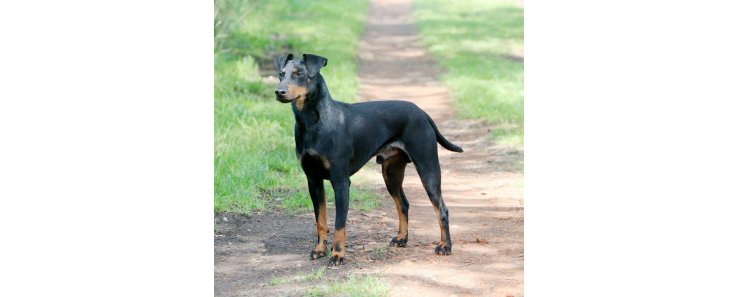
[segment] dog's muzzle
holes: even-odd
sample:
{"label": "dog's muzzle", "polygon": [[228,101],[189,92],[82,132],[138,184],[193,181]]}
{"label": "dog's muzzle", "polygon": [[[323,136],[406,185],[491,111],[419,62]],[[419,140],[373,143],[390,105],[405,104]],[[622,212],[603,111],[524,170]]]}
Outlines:
{"label": "dog's muzzle", "polygon": [[276,91],[275,89],[276,99],[280,102],[285,103],[289,103],[297,99],[298,99],[298,97],[291,99],[286,98],[287,92],[285,89],[277,89]]}
{"label": "dog's muzzle", "polygon": [[294,101],[298,99],[301,96],[292,99],[288,99],[283,96],[278,95],[277,97],[276,95],[276,100],[282,103],[289,103]]}

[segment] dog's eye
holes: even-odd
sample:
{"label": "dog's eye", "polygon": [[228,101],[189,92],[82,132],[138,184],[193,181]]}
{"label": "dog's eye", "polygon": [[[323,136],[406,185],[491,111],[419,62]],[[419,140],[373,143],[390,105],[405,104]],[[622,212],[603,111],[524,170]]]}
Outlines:
{"label": "dog's eye", "polygon": [[296,76],[297,74],[297,77],[302,77],[303,76],[303,72],[297,72]]}
{"label": "dog's eye", "polygon": [[284,78],[285,72],[284,71],[279,73],[279,78],[282,80]]}

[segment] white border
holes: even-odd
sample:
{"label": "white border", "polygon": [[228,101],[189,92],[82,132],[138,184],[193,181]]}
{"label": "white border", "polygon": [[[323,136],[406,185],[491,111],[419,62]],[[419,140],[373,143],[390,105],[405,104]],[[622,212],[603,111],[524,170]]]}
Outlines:
{"label": "white border", "polygon": [[193,5],[180,1],[101,2],[97,1],[19,1],[0,4],[0,35],[3,40],[0,52],[0,151],[0,214],[3,242],[0,246],[1,296],[207,296],[213,293],[213,3],[206,0]]}

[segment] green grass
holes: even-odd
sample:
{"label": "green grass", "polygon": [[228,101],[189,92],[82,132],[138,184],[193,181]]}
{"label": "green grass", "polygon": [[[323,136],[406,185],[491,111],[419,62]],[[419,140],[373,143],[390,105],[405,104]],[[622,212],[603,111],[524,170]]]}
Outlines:
{"label": "green grass", "polygon": [[[357,177],[351,177],[352,185],[350,188],[350,208],[355,210],[364,211],[368,211],[374,209],[379,206],[384,198],[371,189],[367,182]],[[301,212],[313,208],[311,200],[306,191],[301,188],[300,192],[295,192],[285,196],[280,202],[282,207],[293,212]],[[326,180],[324,183],[327,200],[327,207],[334,207],[334,192],[330,183]]]}
{"label": "green grass", "polygon": [[282,278],[273,277],[270,281],[269,284],[270,286],[274,286],[281,285],[287,282],[288,281]]}
{"label": "green grass", "polygon": [[312,269],[309,273],[298,275],[292,277],[286,278],[272,277],[268,284],[268,285],[273,286],[278,286],[289,283],[300,282],[313,282],[322,280],[324,276],[326,269],[325,267],[322,267],[318,269]]}
{"label": "green grass", "polygon": [[338,296],[376,297],[387,296],[389,295],[390,285],[387,283],[382,281],[375,277],[369,276],[351,276],[342,282],[336,281],[326,286],[311,288],[305,291],[304,296]]}
{"label": "green grass", "polygon": [[317,269],[312,269],[310,272],[282,278],[274,277],[268,282],[268,286],[287,286],[288,291],[293,291],[288,295],[293,295],[303,293],[304,296],[389,296],[390,284],[372,276],[355,276],[343,277],[338,280],[333,280],[330,274],[328,278],[325,278],[326,267]]}
{"label": "green grass", "polygon": [[430,51],[447,71],[441,79],[452,89],[454,106],[461,118],[485,119],[497,127],[492,132],[499,142],[515,145],[523,145],[523,63],[515,58],[523,56],[523,29],[524,17],[523,10],[512,1],[476,0],[450,1],[436,0],[416,0],[414,14],[423,41]]}
{"label": "green grass", "polygon": [[371,254],[375,257],[385,257],[388,253],[387,247],[385,246],[380,246],[378,247],[373,247],[371,251]]}
{"label": "green grass", "polygon": [[306,275],[303,276],[299,279],[306,281],[317,281],[322,279],[324,275],[326,267],[322,267],[316,270],[312,269],[312,271]]}
{"label": "green grass", "polygon": [[[362,31],[367,5],[367,0],[358,0],[325,2],[280,0],[272,1],[216,0],[215,5],[214,89],[215,105],[214,211],[249,214],[256,210],[263,210],[275,205],[293,211],[310,209],[312,205],[307,193],[305,177],[295,156],[293,136],[294,118],[289,105],[278,103],[273,97],[274,83],[265,83],[262,75],[272,75],[272,59],[276,54],[290,52],[299,56],[303,53],[313,53],[328,57],[329,63],[321,72],[327,80],[333,97],[338,100],[352,102],[357,91],[356,64],[357,41]],[[373,197],[368,189],[353,185],[353,201],[362,200],[354,206],[365,207],[373,204],[369,199]],[[333,200],[333,195],[326,195],[329,201]],[[260,75],[260,64],[263,71],[270,70]]]}

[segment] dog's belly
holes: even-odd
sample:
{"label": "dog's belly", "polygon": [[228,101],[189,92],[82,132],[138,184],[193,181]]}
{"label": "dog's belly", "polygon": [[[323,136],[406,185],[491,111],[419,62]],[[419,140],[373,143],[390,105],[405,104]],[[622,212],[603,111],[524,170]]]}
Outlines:
{"label": "dog's belly", "polygon": [[392,157],[399,155],[403,155],[407,160],[407,162],[411,162],[405,149],[405,145],[399,141],[394,141],[394,142],[387,144],[376,153],[376,163],[381,164],[386,160],[390,159]]}

